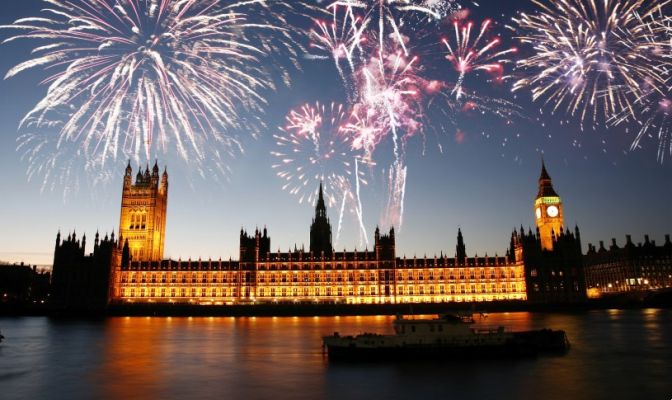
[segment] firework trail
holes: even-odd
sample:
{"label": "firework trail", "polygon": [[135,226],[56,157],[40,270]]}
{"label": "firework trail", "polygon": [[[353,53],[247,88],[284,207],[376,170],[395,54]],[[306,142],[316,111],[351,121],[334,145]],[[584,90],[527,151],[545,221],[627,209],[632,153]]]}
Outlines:
{"label": "firework trail", "polygon": [[378,125],[383,128],[383,133],[391,133],[393,137],[395,157],[400,154],[398,131],[402,128],[406,137],[412,136],[420,131],[422,127],[420,108],[422,88],[427,83],[417,72],[418,58],[406,58],[401,51],[371,58],[370,62],[360,71],[361,87],[361,97],[359,105],[367,109],[367,113],[378,118]]}
{"label": "firework trail", "polygon": [[533,100],[545,99],[546,104],[553,104],[553,112],[566,105],[566,111],[572,115],[578,115],[582,125],[587,119],[594,125],[626,110],[634,116],[633,103],[651,89],[661,91],[666,79],[660,66],[659,57],[649,51],[651,38],[647,27],[641,23],[650,19],[655,12],[668,5],[670,1],[624,0],[559,0],[555,1],[533,0],[539,9],[532,15],[523,14],[513,19],[520,34],[519,39],[532,47],[534,54],[517,62],[517,66],[526,76],[514,83],[513,91],[531,87]]}
{"label": "firework trail", "polygon": [[[255,129],[262,124],[256,115],[265,105],[264,91],[274,88],[272,77],[262,61],[275,52],[282,52],[293,47],[284,16],[273,10],[268,0],[242,0],[220,7],[218,0],[185,1],[181,0],[45,0],[48,4],[43,16],[23,18],[0,28],[20,31],[5,42],[23,39],[40,42],[33,50],[34,57],[13,67],[6,75],[6,79],[30,69],[41,68],[50,74],[42,83],[48,85],[47,95],[21,120],[20,129],[56,129],[58,138],[50,141],[63,153],[68,147],[89,166],[96,163],[101,170],[107,162],[118,158],[149,159],[159,153],[176,152],[182,159],[200,166],[207,161],[235,152],[240,142],[225,133],[229,130]],[[27,155],[26,146],[33,141],[24,140],[20,146]],[[29,163],[40,163],[40,157],[29,158]]]}
{"label": "firework trail", "polygon": [[437,90],[438,95],[432,98],[427,108],[433,110],[438,108],[442,111],[445,118],[451,121],[452,125],[458,125],[456,118],[460,115],[464,114],[475,113],[482,115],[489,115],[497,117],[503,120],[508,124],[513,123],[513,119],[528,119],[523,108],[517,104],[508,100],[501,98],[483,95],[478,92],[470,90],[462,85],[459,96],[455,96],[456,86],[440,82]]}
{"label": "firework trail", "polygon": [[[403,207],[406,179],[405,154],[405,143],[411,137],[421,132],[423,125],[422,101],[423,89],[427,83],[417,72],[417,58],[406,58],[401,50],[396,53],[389,53],[385,56],[373,56],[370,61],[360,72],[361,86],[361,98],[358,106],[364,110],[359,112],[376,121],[367,127],[365,125],[359,135],[355,136],[354,142],[356,146],[363,146],[366,156],[370,156],[373,147],[386,136],[392,136],[394,162],[390,169],[388,187],[389,191],[387,213],[388,219],[387,223],[400,229],[403,218]],[[366,122],[366,120],[359,118],[356,122]]]}
{"label": "firework trail", "polygon": [[400,158],[394,161],[388,172],[388,200],[386,217],[388,226],[402,226],[403,220],[404,203],[407,171],[407,167],[405,166],[404,159]]}
{"label": "firework trail", "polygon": [[[364,34],[367,24],[358,16],[353,13],[351,8],[335,5],[331,7],[333,19],[329,22],[318,19],[314,20],[316,27],[310,30],[309,35],[311,41],[310,45],[311,49],[317,50],[318,54],[309,54],[308,58],[319,59],[332,59],[345,86],[352,92],[353,84],[349,78],[354,74],[359,56],[363,51],[362,45],[366,40]],[[341,62],[347,63],[348,71],[347,76],[343,68]]]}
{"label": "firework trail", "polygon": [[[307,202],[311,204],[315,202],[317,193],[316,189],[320,183],[324,183],[324,195],[329,206],[339,206],[339,220],[336,240],[338,241],[347,204],[351,204],[352,210],[358,220],[360,227],[363,226],[361,204],[359,197],[359,184],[368,184],[363,173],[359,168],[358,163],[366,162],[352,149],[352,136],[342,129],[349,117],[346,107],[336,103],[326,106],[319,103],[304,105],[290,112],[286,117],[286,125],[279,128],[279,133],[275,134],[277,149],[271,153],[279,160],[273,167],[278,177],[285,181],[283,189],[299,197],[299,203]],[[357,190],[353,191],[353,182]],[[366,239],[365,232],[362,236]]]}
{"label": "firework trail", "polygon": [[[377,36],[379,44],[378,48],[382,49],[388,36],[394,39],[403,50],[406,56],[409,56],[402,30],[404,23],[403,16],[423,20],[440,20],[460,8],[459,4],[451,0],[424,0],[420,1],[412,0],[340,0],[332,3],[328,8],[339,7],[345,7],[351,12],[358,11],[365,16],[362,25],[377,24]],[[391,32],[386,34],[386,25]]]}
{"label": "firework trail", "polygon": [[484,71],[489,74],[497,75],[498,80],[502,80],[503,64],[510,62],[505,56],[518,52],[516,48],[510,48],[503,50],[497,51],[497,48],[501,41],[499,37],[488,39],[489,29],[492,24],[492,20],[488,19],[482,23],[479,33],[476,35],[472,35],[473,22],[469,22],[462,24],[457,20],[453,22],[454,34],[452,44],[450,40],[446,39],[442,41],[446,47],[448,52],[446,57],[453,65],[455,69],[459,74],[457,82],[454,86],[452,94],[459,99],[463,91],[462,85],[466,74],[472,71]]}
{"label": "firework trail", "polygon": [[[516,50],[497,51],[498,39],[490,40],[490,20],[483,24],[480,35],[472,37],[471,30],[457,30],[458,47],[446,42],[446,46],[453,57],[461,57],[461,75],[459,87],[451,86],[457,95],[442,102],[432,100],[445,96],[446,83],[422,78],[423,69],[417,56],[411,54],[421,37],[426,40],[430,35],[422,28],[429,22],[442,20],[462,8],[454,1],[428,0],[424,1],[400,0],[338,0],[325,7],[332,15],[328,21],[314,20],[315,26],[310,32],[311,41],[309,58],[333,60],[344,83],[350,105],[349,117],[340,130],[352,137],[352,150],[363,152],[355,168],[360,170],[364,161],[371,165],[376,151],[385,140],[393,145],[392,163],[385,171],[385,180],[388,187],[388,200],[384,221],[401,230],[407,171],[405,160],[405,148],[408,140],[417,135],[424,136],[424,129],[430,126],[426,123],[426,108],[444,106],[441,111],[452,121],[457,113],[474,110],[495,115],[509,117],[520,111],[506,101],[473,94],[462,87],[464,76],[471,70],[482,70],[501,75],[505,55]],[[431,57],[439,52],[433,51]]]}
{"label": "firework trail", "polygon": [[[634,102],[633,107],[636,108],[637,117],[636,122],[639,126],[637,134],[632,143],[630,150],[633,151],[640,147],[640,142],[646,138],[654,138],[658,141],[657,158],[660,163],[663,163],[666,154],[672,157],[672,93],[668,93],[668,97],[661,97],[657,93],[653,92],[647,96],[644,96]],[[622,114],[610,120],[613,125],[618,125],[630,120],[631,116],[627,112]]]}
{"label": "firework trail", "polygon": [[113,177],[108,174],[99,174],[95,176],[96,181],[88,187],[89,180],[81,177],[79,173],[81,171],[80,164],[83,155],[77,152],[65,151],[59,146],[54,136],[48,135],[25,134],[18,137],[17,142],[17,150],[22,161],[34,160],[28,163],[27,175],[28,181],[32,182],[42,178],[40,185],[40,192],[53,191],[63,188],[62,196],[64,203],[74,193],[78,192],[83,185],[90,189],[99,183],[108,181]]}
{"label": "firework trail", "polygon": [[388,131],[384,123],[381,125],[377,110],[368,107],[363,104],[355,104],[351,111],[349,120],[343,127],[343,131],[353,137],[352,144],[352,149],[363,151],[363,159],[373,163],[373,153],[377,146],[383,139]]}
{"label": "firework trail", "polygon": [[636,30],[637,34],[632,37],[627,37],[626,46],[630,46],[633,50],[645,55],[648,59],[655,60],[660,64],[654,66],[667,81],[663,88],[645,81],[642,90],[643,94],[632,103],[632,109],[626,109],[612,117],[607,122],[613,126],[625,125],[628,127],[633,122],[637,128],[637,134],[631,145],[630,150],[633,151],[641,147],[641,141],[650,138],[658,140],[657,158],[660,163],[664,162],[666,154],[672,157],[672,87],[670,87],[672,76],[672,17],[666,14],[661,5],[645,18],[638,17],[639,26]]}

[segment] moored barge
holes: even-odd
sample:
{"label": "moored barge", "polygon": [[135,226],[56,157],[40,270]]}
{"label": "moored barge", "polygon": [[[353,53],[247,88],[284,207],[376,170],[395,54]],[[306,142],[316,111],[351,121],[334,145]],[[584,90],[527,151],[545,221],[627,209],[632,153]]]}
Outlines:
{"label": "moored barge", "polygon": [[433,319],[409,319],[399,315],[394,321],[394,334],[389,335],[370,333],[366,333],[354,336],[344,336],[336,332],[332,335],[323,337],[323,343],[330,361],[348,360],[353,361],[378,361],[447,359],[447,357],[470,358],[487,358],[533,356],[549,353],[561,354],[569,350],[569,342],[564,331],[547,329],[513,332],[501,326],[494,328],[484,328],[474,327],[473,316],[441,315]]}

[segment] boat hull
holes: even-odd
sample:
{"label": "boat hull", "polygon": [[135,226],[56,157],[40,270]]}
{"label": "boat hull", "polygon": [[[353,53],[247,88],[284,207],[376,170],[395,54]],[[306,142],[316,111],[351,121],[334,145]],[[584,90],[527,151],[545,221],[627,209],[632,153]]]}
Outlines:
{"label": "boat hull", "polygon": [[329,337],[325,337],[325,345],[330,361],[337,362],[341,361],[358,362],[431,360],[464,359],[505,358],[532,357],[542,354],[562,354],[568,350],[569,345],[564,331],[539,330],[513,333],[513,337],[503,343],[478,345],[458,346],[439,343],[411,344],[392,346],[358,346],[356,342],[343,345],[333,343],[329,344]]}

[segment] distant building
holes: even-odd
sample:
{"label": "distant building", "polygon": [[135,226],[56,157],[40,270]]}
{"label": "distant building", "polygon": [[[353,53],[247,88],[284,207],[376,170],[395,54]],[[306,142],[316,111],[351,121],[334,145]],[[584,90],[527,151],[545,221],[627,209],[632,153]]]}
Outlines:
{"label": "distant building", "polygon": [[121,252],[117,241],[115,241],[114,233],[101,239],[98,233],[95,234],[93,253],[85,254],[86,242],[86,235],[82,236],[81,243],[74,232],[62,241],[60,231],[56,240],[52,273],[51,291],[50,302],[54,307],[66,309],[99,309],[107,306],[110,290],[110,276],[112,265],[119,264]]}
{"label": "distant building", "polygon": [[50,272],[46,271],[39,271],[36,266],[31,266],[21,263],[19,264],[0,264],[0,303],[7,304],[26,304],[43,303],[48,299],[50,280]]}
{"label": "distant building", "polygon": [[651,241],[647,234],[643,243],[633,244],[630,235],[626,235],[626,243],[621,247],[617,246],[616,239],[612,239],[609,249],[605,248],[603,240],[599,244],[599,249],[589,243],[587,253],[584,257],[585,271],[589,297],[598,297],[602,295],[638,291],[672,288],[672,243],[668,234],[663,245],[656,245],[655,241]]}
{"label": "distant building", "polygon": [[536,302],[572,302],[585,300],[585,294],[578,227],[573,234],[563,227],[562,202],[552,186],[550,178],[543,163],[535,207],[537,218],[537,233],[514,232],[506,256],[468,257],[462,232],[458,229],[455,257],[445,255],[417,258],[397,257],[394,227],[384,234],[376,227],[373,248],[360,251],[336,251],[333,247],[331,226],[320,185],[310,230],[309,248],[273,252],[267,229],[256,229],[252,235],[241,229],[239,260],[162,260],[165,236],[168,176],[165,171],[159,181],[157,164],[151,174],[148,168],[138,173],[135,183],[131,182],[132,171],[129,164],[126,170],[123,187],[119,241],[113,237],[95,245],[93,254],[84,256],[84,239],[80,244],[73,235],[61,243],[58,237],[54,265],[54,300],[66,306],[83,302],[135,302],[211,304],[283,302],[370,303],[469,302],[508,300],[528,300]]}

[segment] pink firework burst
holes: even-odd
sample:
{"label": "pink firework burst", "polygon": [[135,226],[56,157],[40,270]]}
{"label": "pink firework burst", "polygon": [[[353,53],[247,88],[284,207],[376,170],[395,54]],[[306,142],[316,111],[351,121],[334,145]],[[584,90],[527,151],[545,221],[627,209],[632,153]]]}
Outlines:
{"label": "pink firework burst", "polygon": [[462,23],[457,20],[453,22],[454,33],[452,40],[444,39],[442,41],[448,51],[446,57],[453,65],[459,76],[452,93],[458,98],[462,95],[462,87],[465,75],[473,71],[482,71],[496,76],[498,80],[503,80],[503,64],[512,62],[505,57],[518,51],[515,47],[508,48],[504,50],[497,50],[502,40],[498,37],[488,38],[489,30],[492,25],[492,19],[486,19],[482,24],[477,36],[473,32],[473,22]]}
{"label": "pink firework burst", "polygon": [[345,106],[335,103],[324,105],[318,102],[314,104],[306,104],[289,112],[285,119],[286,124],[273,136],[276,140],[276,150],[271,152],[279,161],[273,165],[278,177],[284,181],[283,189],[299,197],[299,202],[315,203],[318,185],[322,183],[324,187],[324,194],[329,205],[339,210],[337,240],[340,234],[344,214],[349,211],[358,218],[362,240],[366,240],[366,233],[363,229],[361,206],[359,195],[360,185],[366,185],[365,172],[359,165],[367,163],[353,145],[353,136],[350,131],[344,128],[348,123],[350,113]]}

